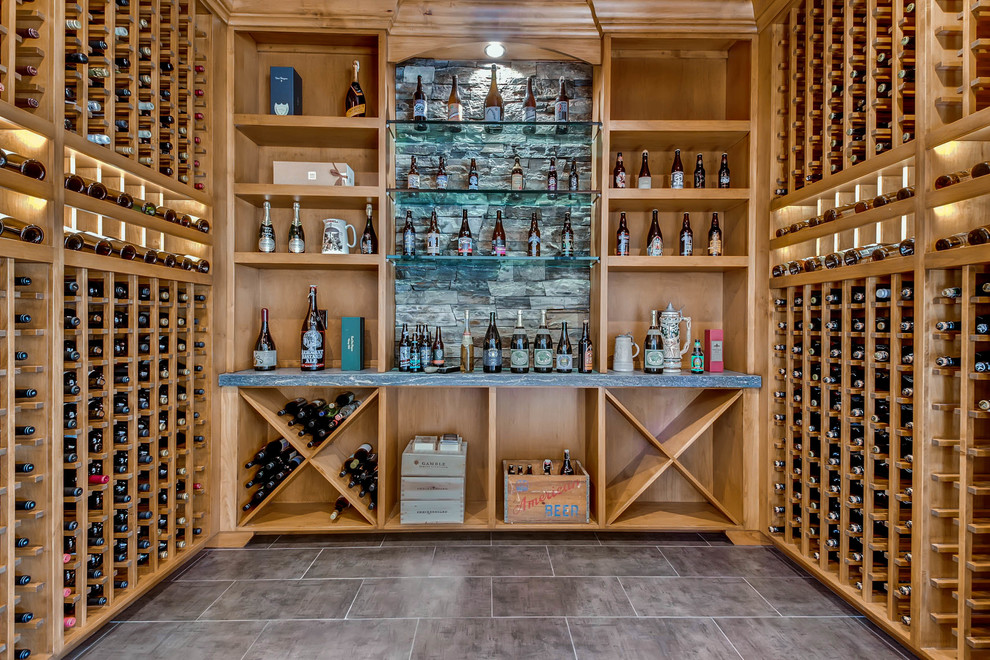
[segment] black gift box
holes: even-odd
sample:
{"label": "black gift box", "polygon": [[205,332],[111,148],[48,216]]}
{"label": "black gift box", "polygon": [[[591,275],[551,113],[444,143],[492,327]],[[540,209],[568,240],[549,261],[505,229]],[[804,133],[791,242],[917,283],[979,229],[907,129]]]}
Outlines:
{"label": "black gift box", "polygon": [[302,115],[302,82],[300,77],[293,67],[270,67],[270,91],[271,115]]}

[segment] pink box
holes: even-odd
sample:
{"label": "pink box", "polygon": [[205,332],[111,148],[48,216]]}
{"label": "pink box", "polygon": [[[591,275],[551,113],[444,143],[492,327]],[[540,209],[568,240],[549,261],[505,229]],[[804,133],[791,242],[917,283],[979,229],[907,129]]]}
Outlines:
{"label": "pink box", "polygon": [[705,329],[704,348],[707,363],[706,366],[709,372],[724,372],[723,357],[723,329]]}

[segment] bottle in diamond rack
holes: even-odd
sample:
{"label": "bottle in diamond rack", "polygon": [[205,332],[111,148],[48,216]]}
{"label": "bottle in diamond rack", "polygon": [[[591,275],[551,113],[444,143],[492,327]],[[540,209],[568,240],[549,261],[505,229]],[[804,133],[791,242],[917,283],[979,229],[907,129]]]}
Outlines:
{"label": "bottle in diamond rack", "polygon": [[277,364],[276,347],[269,330],[269,312],[267,308],[262,308],[262,323],[258,338],[253,352],[254,364],[254,370],[259,371],[267,371],[274,370]]}
{"label": "bottle in diamond rack", "polygon": [[558,187],[558,175],[556,167],[556,158],[551,156],[547,179],[547,190],[553,192],[557,191]]}
{"label": "bottle in diamond rack", "polygon": [[717,213],[713,213],[711,224],[708,234],[708,256],[722,256],[723,252],[723,246],[722,231],[720,227]]}
{"label": "bottle in diamond rack", "polygon": [[619,224],[616,235],[616,256],[628,256],[630,249],[630,233],[627,226],[626,213],[621,211]]}
{"label": "bottle in diamond rack", "polygon": [[559,81],[559,92],[554,104],[554,118],[555,122],[567,122],[569,117],[569,98],[566,93],[564,79],[562,76]]}
{"label": "bottle in diamond rack", "polygon": [[263,202],[263,218],[259,229],[258,246],[258,251],[262,253],[274,253],[276,250],[276,243],[275,234],[270,215],[271,205],[269,201]]}
{"label": "bottle in diamond rack", "polygon": [[680,256],[693,256],[693,232],[690,225],[689,213],[685,212],[683,217],[682,228],[680,232],[679,253]]}
{"label": "bottle in diamond rack", "polygon": [[658,220],[658,210],[654,209],[652,213],[652,219],[647,241],[647,256],[662,256],[663,248],[663,239]]}
{"label": "bottle in diamond rack", "polygon": [[506,256],[506,236],[502,221],[502,213],[499,209],[496,213],[496,222],[492,233],[491,256]]}
{"label": "bottle in diamond rack", "polygon": [[591,373],[593,370],[594,356],[593,344],[590,337],[589,326],[589,320],[585,319],[583,323],[582,335],[578,344],[578,369],[579,373]]}
{"label": "bottle in diamond rack", "polygon": [[408,331],[408,324],[404,323],[401,330],[400,340],[398,346],[398,368],[400,372],[410,372],[411,350],[411,344]]}
{"label": "bottle in diamond rack", "polygon": [[360,242],[360,250],[361,254],[378,254],[378,241],[373,222],[373,207],[369,202],[366,206],[367,221]]}
{"label": "bottle in diamond rack", "polygon": [[510,342],[510,369],[512,373],[527,373],[529,370],[529,350],[528,337],[523,326],[522,315],[522,310],[517,310],[517,322],[512,336]]}
{"label": "bottle in diamond rack", "polygon": [[541,309],[541,322],[536,334],[534,341],[533,362],[535,373],[551,373],[554,365],[554,348],[552,339],[546,321],[546,311]]}
{"label": "bottle in diamond rack", "polygon": [[473,252],[472,240],[472,236],[468,220],[468,213],[465,208],[462,212],[462,224],[458,235],[457,252],[458,256],[471,256]]}
{"label": "bottle in diamond rack", "polygon": [[402,256],[415,256],[416,231],[413,225],[412,210],[407,210],[402,237]]}
{"label": "bottle in diamond rack", "polygon": [[438,368],[445,366],[445,348],[442,338],[441,327],[437,325],[431,353],[431,362],[433,367]]}
{"label": "bottle in diamond rack", "polygon": [[306,371],[316,371],[325,369],[325,338],[326,328],[321,314],[318,309],[316,300],[317,292],[317,286],[311,284],[309,294],[309,308],[302,325],[301,336],[301,360],[300,369]]}
{"label": "bottle in diamond rack", "polygon": [[426,254],[430,256],[439,256],[441,253],[441,233],[438,226],[438,220],[435,208],[432,212],[430,224],[426,236]]}
{"label": "bottle in diamond rack", "polygon": [[618,152],[615,166],[613,170],[613,188],[626,188],[627,182],[626,175],[626,171],[624,166],[622,153]]}
{"label": "bottle in diamond rack", "polygon": [[407,188],[411,190],[420,189],[420,175],[416,166],[416,156],[411,156],[410,165],[407,177]]}
{"label": "bottle in diamond rack", "polygon": [[495,64],[491,64],[491,81],[490,88],[485,100],[484,109],[484,121],[491,122],[501,122],[504,118],[504,109],[502,97],[498,90],[497,83],[497,68]]}
{"label": "bottle in diamond rack", "polygon": [[663,370],[663,364],[664,362],[662,340],[658,320],[658,314],[657,310],[652,310],[651,325],[647,332],[643,346],[644,362],[644,373],[651,374],[661,374]]}
{"label": "bottle in diamond rack", "polygon": [[576,158],[572,158],[572,160],[568,177],[568,190],[573,191],[579,190],[579,170]]}
{"label": "bottle in diamond rack", "polygon": [[490,323],[485,336],[483,346],[483,371],[486,373],[500,373],[502,369],[502,351],[501,340],[495,322],[495,312],[490,312]]}
{"label": "bottle in diamond rack", "polygon": [[571,373],[573,368],[573,362],[572,349],[567,332],[567,321],[561,321],[561,334],[557,344],[556,355],[556,371],[559,373]]}
{"label": "bottle in diamond rack", "polygon": [[699,153],[697,156],[696,167],[694,173],[694,188],[699,189],[706,187],[706,175],[703,160],[703,154]]}
{"label": "bottle in diamond rack", "polygon": [[675,154],[673,164],[671,170],[671,189],[684,189],[684,172],[679,149],[675,149]]}
{"label": "bottle in diamond rack", "polygon": [[721,163],[718,175],[718,188],[730,188],[730,173],[727,161],[727,154],[723,153],[721,157]]}
{"label": "bottle in diamond rack", "polygon": [[479,187],[479,176],[476,164],[476,160],[472,157],[470,164],[468,178],[468,190],[477,190]]}
{"label": "bottle in diamond rack", "polygon": [[515,156],[510,178],[510,188],[514,191],[521,191],[524,187],[524,173],[520,163],[520,156]]}
{"label": "bottle in diamond rack", "polygon": [[535,96],[533,90],[533,77],[529,77],[527,81],[527,90],[523,105],[523,113],[522,120],[525,122],[536,122],[537,109]]}
{"label": "bottle in diamond rack", "polygon": [[649,158],[648,151],[644,150],[642,156],[642,160],[641,169],[637,181],[637,187],[640,189],[650,189],[652,186],[652,179],[649,168],[648,159]]}
{"label": "bottle in diamond rack", "polygon": [[345,103],[345,116],[350,117],[362,117],[366,116],[366,101],[364,93],[358,81],[358,76],[360,65],[359,60],[354,60],[352,65],[353,67],[353,79],[347,91]]}
{"label": "bottle in diamond rack", "polygon": [[700,374],[704,372],[704,354],[702,349],[700,340],[696,339],[694,342],[694,347],[690,359],[690,373],[696,374]]}
{"label": "bottle in diamond rack", "polygon": [[417,76],[417,87],[413,99],[413,119],[425,121],[427,118],[427,99],[422,87],[422,76]]}
{"label": "bottle in diamond rack", "polygon": [[561,234],[561,256],[572,257],[574,256],[574,237],[571,225],[571,216],[570,211],[566,211],[564,217],[564,222]]}
{"label": "bottle in diamond rack", "polygon": [[539,257],[541,254],[541,237],[538,222],[538,217],[536,212],[533,212],[527,242],[527,256],[534,257]]}
{"label": "bottle in diamond rack", "polygon": [[460,371],[463,373],[469,373],[473,371],[473,339],[471,335],[469,323],[469,312],[465,310],[465,324],[461,342],[461,358]]}
{"label": "bottle in diamond rack", "polygon": [[452,76],[451,90],[447,104],[447,119],[450,121],[463,121],[463,110],[457,87],[457,75]]}
{"label": "bottle in diamond rack", "polygon": [[446,171],[445,162],[445,158],[441,155],[439,159],[435,182],[437,190],[447,190],[449,179]]}
{"label": "bottle in diamond rack", "polygon": [[293,202],[293,219],[289,229],[288,244],[288,251],[291,253],[305,253],[305,237],[299,214],[300,210],[300,206],[299,202]]}

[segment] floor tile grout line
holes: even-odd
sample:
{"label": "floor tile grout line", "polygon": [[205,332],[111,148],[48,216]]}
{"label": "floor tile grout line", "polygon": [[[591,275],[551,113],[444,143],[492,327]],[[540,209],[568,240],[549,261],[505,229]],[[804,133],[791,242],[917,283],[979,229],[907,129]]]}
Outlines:
{"label": "floor tile grout line", "polygon": [[363,587],[364,579],[361,579],[360,583],[350,604],[343,618],[344,620],[348,620],[349,615],[352,608],[357,599],[358,595]]}
{"label": "floor tile grout line", "polygon": [[304,579],[309,572],[315,564],[324,551],[323,549],[320,549],[315,556],[310,564],[305,571],[303,571],[300,577],[294,579],[299,580]]}
{"label": "floor tile grout line", "polygon": [[491,618],[494,619],[495,618],[494,611],[494,577],[490,577],[490,602],[491,606],[490,610],[491,614]]}
{"label": "floor tile grout line", "polygon": [[621,579],[619,576],[615,576],[615,578],[619,584],[625,596],[631,607],[635,617],[639,618],[639,614],[634,605],[623,584]]}
{"label": "floor tile grout line", "polygon": [[245,651],[243,655],[241,656],[241,660],[245,659],[250,651],[257,642],[268,627],[271,623],[271,621],[266,621],[264,626],[262,628],[258,633],[255,638]]}
{"label": "floor tile grout line", "polygon": [[[783,617],[784,615],[780,613],[780,612],[755,586],[750,583],[748,578],[744,577],[742,579],[746,584],[766,602],[768,606],[776,612],[779,616]],[[782,578],[785,579],[792,579],[790,578]]]}
{"label": "floor tile grout line", "polygon": [[210,604],[210,605],[203,610],[193,621],[199,621],[204,614],[212,607],[222,598],[224,594],[232,588],[236,582],[234,579]]}
{"label": "floor tile grout line", "polygon": [[410,647],[408,659],[411,660],[415,648],[415,644],[421,619],[417,618],[416,623],[414,630],[414,633]]}
{"label": "floor tile grout line", "polygon": [[544,546],[546,551],[548,560],[550,564],[551,572],[551,577],[556,577],[556,575],[552,560],[552,558],[549,552],[549,546]]}
{"label": "floor tile grout line", "polygon": [[736,652],[740,659],[744,660],[743,656],[732,641],[721,627],[718,622],[714,617],[709,618],[719,630],[722,634],[725,639],[732,649]]}
{"label": "floor tile grout line", "polygon": [[682,577],[677,570],[666,556],[660,546],[654,546],[658,551],[661,556],[671,569],[674,573],[674,577]]}
{"label": "floor tile grout line", "polygon": [[886,635],[878,632],[873,626],[869,619],[865,617],[859,617],[860,624],[866,628],[871,633],[895,652],[903,657],[911,657],[909,656],[905,656],[903,648],[891,639],[888,639]]}
{"label": "floor tile grout line", "polygon": [[85,640],[90,643],[81,645],[72,651],[71,653],[76,655],[77,658],[81,658],[91,650],[101,641],[120,625],[120,621],[111,621],[108,625],[107,630],[97,637],[90,640]]}
{"label": "floor tile grout line", "polygon": [[565,615],[564,619],[568,634],[569,640],[570,640],[575,660],[578,658],[576,650],[576,645],[575,645],[569,624],[568,618]]}

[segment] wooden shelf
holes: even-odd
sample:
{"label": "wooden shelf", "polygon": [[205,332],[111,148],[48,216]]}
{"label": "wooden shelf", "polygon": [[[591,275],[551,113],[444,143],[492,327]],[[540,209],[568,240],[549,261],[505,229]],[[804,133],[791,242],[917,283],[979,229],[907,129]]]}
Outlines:
{"label": "wooden shelf", "polygon": [[37,198],[42,199],[49,200],[53,199],[53,185],[51,181],[51,174],[47,174],[45,180],[38,180],[7,169],[0,169],[0,188],[10,190]]}
{"label": "wooden shelf", "polygon": [[684,154],[696,151],[718,150],[725,151],[749,135],[751,130],[751,122],[747,120],[614,120],[609,123],[609,134],[613,145],[612,150],[616,151],[615,143],[655,143],[662,142],[671,148],[680,148]]}
{"label": "wooden shelf", "polygon": [[916,255],[905,257],[898,257],[885,259],[881,261],[873,261],[832,269],[828,269],[778,277],[769,279],[771,289],[841,281],[910,271],[914,269],[916,260]]}
{"label": "wooden shelf", "polygon": [[747,268],[749,264],[749,257],[741,257],[725,256],[721,257],[699,256],[686,257],[674,256],[651,257],[647,256],[607,256],[606,261],[606,266],[610,272],[720,272],[733,271]]}
{"label": "wooden shelf", "polygon": [[104,200],[98,200],[82,193],[64,190],[66,205],[91,213],[116,219],[132,225],[158,231],[194,242],[206,245],[213,245],[213,233],[207,233],[175,223],[165,221],[157,216],[152,216],[133,209],[128,209]]}
{"label": "wooden shelf", "polygon": [[299,254],[281,253],[235,252],[233,262],[237,265],[261,269],[295,269],[310,270],[315,269],[348,270],[377,270],[381,263],[381,255],[350,254],[348,255],[309,253]]}
{"label": "wooden shelf", "polygon": [[713,506],[706,502],[659,502],[637,501],[632,504],[614,521],[609,525],[612,530],[642,530],[661,531],[688,530],[692,531],[709,529],[714,530],[730,530],[738,527]]}
{"label": "wooden shelf", "polygon": [[318,148],[361,149],[378,150],[378,133],[384,123],[377,117],[346,117],[293,115],[285,116],[254,114],[234,114],[233,121],[235,128],[258,146],[268,146]]}
{"label": "wooden shelf", "polygon": [[337,209],[363,209],[370,202],[374,208],[378,207],[379,196],[382,192],[382,188],[371,186],[346,186],[330,187],[299,185],[283,185],[248,183],[234,183],[233,188],[235,196],[259,207],[267,200],[277,207],[291,207],[294,202],[299,202],[303,208]]}
{"label": "wooden shelf", "polygon": [[770,250],[775,250],[860,227],[914,213],[916,200],[912,197],[848,216],[831,222],[804,229],[771,239],[770,244]]}
{"label": "wooden shelf", "polygon": [[680,189],[659,188],[647,189],[630,188],[620,189],[612,188],[608,190],[609,211],[641,211],[656,208],[666,211],[685,212],[723,212],[749,202],[751,189],[741,188],[719,189],[715,188],[695,189],[690,188]]}
{"label": "wooden shelf", "polygon": [[930,191],[926,195],[926,207],[933,208],[956,203],[984,196],[990,193],[990,176],[985,176],[965,181],[939,190]]}
{"label": "wooden shelf", "polygon": [[238,529],[248,529],[255,533],[286,533],[301,532],[312,533],[322,531],[369,531],[375,527],[352,507],[344,511],[336,521],[329,519],[333,509],[332,502],[270,502],[252,518],[249,524]]}

